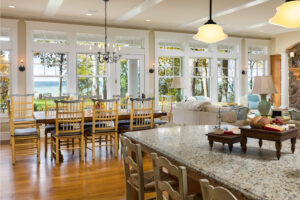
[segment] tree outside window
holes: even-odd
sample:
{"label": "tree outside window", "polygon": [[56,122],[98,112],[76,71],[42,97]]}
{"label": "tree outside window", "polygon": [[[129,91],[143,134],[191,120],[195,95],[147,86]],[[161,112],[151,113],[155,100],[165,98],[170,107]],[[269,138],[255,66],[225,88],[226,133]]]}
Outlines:
{"label": "tree outside window", "polygon": [[205,58],[196,58],[194,59],[190,59],[190,66],[192,66],[191,77],[192,75],[191,84],[191,90],[192,96],[202,96],[209,97],[210,95],[210,78],[209,74],[210,68],[209,70],[210,63],[209,59]]}
{"label": "tree outside window", "polygon": [[247,72],[248,78],[248,93],[251,93],[253,88],[254,82],[255,75],[256,76],[263,76],[264,74],[265,69],[265,65],[263,60],[253,60],[249,59],[248,62]]}
{"label": "tree outside window", "polygon": [[4,112],[6,109],[6,101],[9,97],[9,79],[10,61],[10,51],[0,50],[0,112]]}

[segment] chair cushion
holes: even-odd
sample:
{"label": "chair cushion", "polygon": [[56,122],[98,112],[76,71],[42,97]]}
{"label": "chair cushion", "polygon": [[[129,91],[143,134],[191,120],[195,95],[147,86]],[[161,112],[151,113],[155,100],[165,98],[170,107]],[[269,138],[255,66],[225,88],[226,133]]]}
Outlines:
{"label": "chair cushion", "polygon": [[154,124],[161,125],[166,124],[169,122],[165,120],[161,120],[155,119],[154,122]]}
{"label": "chair cushion", "polygon": [[[117,131],[114,129],[116,128],[110,128],[112,129],[100,130],[96,130],[96,133],[109,133]],[[89,136],[92,132],[92,127],[89,127],[85,129],[85,133],[89,133]]]}
{"label": "chair cushion", "polygon": [[55,125],[53,124],[49,125],[46,125],[45,128],[45,132],[49,132],[55,129]]}
{"label": "chair cushion", "polygon": [[28,136],[37,135],[37,129],[35,128],[27,128],[23,129],[15,129],[14,132],[14,136]]}
{"label": "chair cushion", "polygon": [[[80,135],[81,133],[79,130],[78,132],[68,133],[59,133],[59,136],[71,136]],[[56,130],[52,130],[51,133],[51,135],[55,137],[56,135]]]}
{"label": "chair cushion", "polygon": [[13,122],[32,122],[36,120],[33,118],[24,118],[22,119],[14,119]]}
{"label": "chair cushion", "polygon": [[[92,120],[91,122],[85,122],[84,124],[85,129],[86,128],[93,125],[93,124]],[[100,122],[99,121],[95,123],[97,127],[97,124],[99,127]]]}

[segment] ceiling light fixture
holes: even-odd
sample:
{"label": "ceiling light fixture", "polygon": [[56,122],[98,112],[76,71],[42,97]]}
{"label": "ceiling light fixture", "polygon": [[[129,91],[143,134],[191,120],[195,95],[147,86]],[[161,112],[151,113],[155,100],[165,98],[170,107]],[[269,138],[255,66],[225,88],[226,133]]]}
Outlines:
{"label": "ceiling light fixture", "polygon": [[90,13],[85,14],[88,16],[92,16],[92,14]]}
{"label": "ceiling light fixture", "polygon": [[15,6],[11,5],[7,6],[10,8],[15,8]]}
{"label": "ceiling light fixture", "polygon": [[223,28],[215,23],[212,19],[212,0],[210,0],[210,14],[209,19],[203,26],[199,27],[198,32],[193,38],[196,40],[198,40],[207,43],[215,43],[225,39],[229,36],[223,32]]}
{"label": "ceiling light fixture", "polygon": [[300,26],[300,1],[294,0],[286,0],[286,2],[275,9],[277,10],[277,11],[274,17],[272,17],[269,21],[270,23],[288,28],[299,28]]}
{"label": "ceiling light fixture", "polygon": [[[107,63],[116,63],[121,57],[121,55],[119,54],[117,54],[117,47],[114,43],[112,46],[113,50],[112,51],[112,55],[111,53],[108,49],[109,45],[107,42],[107,2],[110,0],[103,0],[105,3],[105,40],[104,49],[104,53],[100,52],[98,52],[99,56],[99,62],[102,63],[106,62]],[[120,51],[120,46],[119,49]]]}
{"label": "ceiling light fixture", "polygon": [[147,22],[148,22],[152,21],[149,19],[144,20]]}

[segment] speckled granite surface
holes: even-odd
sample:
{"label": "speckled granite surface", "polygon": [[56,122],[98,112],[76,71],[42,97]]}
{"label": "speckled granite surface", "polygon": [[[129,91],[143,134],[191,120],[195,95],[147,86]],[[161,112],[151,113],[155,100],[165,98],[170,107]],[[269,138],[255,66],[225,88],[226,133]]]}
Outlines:
{"label": "speckled granite surface", "polygon": [[262,149],[259,149],[258,140],[252,139],[248,139],[247,148],[247,154],[243,153],[239,143],[235,144],[230,155],[227,145],[224,146],[219,143],[214,143],[214,147],[211,151],[205,133],[213,130],[213,126],[182,126],[180,127],[162,128],[130,133],[125,133],[126,136],[135,140],[144,145],[154,149],[187,166],[223,184],[228,188],[239,193],[247,199],[289,200],[300,200],[300,141],[298,140],[296,146],[296,150],[294,154],[291,153],[291,145],[290,140],[283,142],[280,160],[277,160],[275,146],[275,142],[263,141]]}

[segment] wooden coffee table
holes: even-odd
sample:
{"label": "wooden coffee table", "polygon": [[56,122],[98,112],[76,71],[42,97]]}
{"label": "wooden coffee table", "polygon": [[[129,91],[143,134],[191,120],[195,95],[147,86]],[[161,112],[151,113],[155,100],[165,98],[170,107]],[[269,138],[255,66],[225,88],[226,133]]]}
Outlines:
{"label": "wooden coffee table", "polygon": [[295,150],[296,139],[297,133],[298,128],[291,128],[287,130],[279,132],[274,131],[270,131],[262,129],[254,129],[249,126],[247,126],[241,128],[241,142],[244,153],[246,153],[247,149],[247,138],[254,138],[259,139],[259,146],[262,147],[262,141],[265,140],[274,141],[275,143],[276,150],[276,154],[279,161],[281,155],[281,151],[282,141],[284,141],[290,139],[291,141],[291,150],[293,154]]}
{"label": "wooden coffee table", "polygon": [[215,142],[219,142],[224,144],[228,144],[229,150],[231,153],[232,151],[234,142],[235,143],[240,143],[241,141],[241,135],[232,135],[220,134],[215,134],[212,132],[205,135],[209,136],[208,137],[209,143],[211,148],[213,147],[213,143]]}

